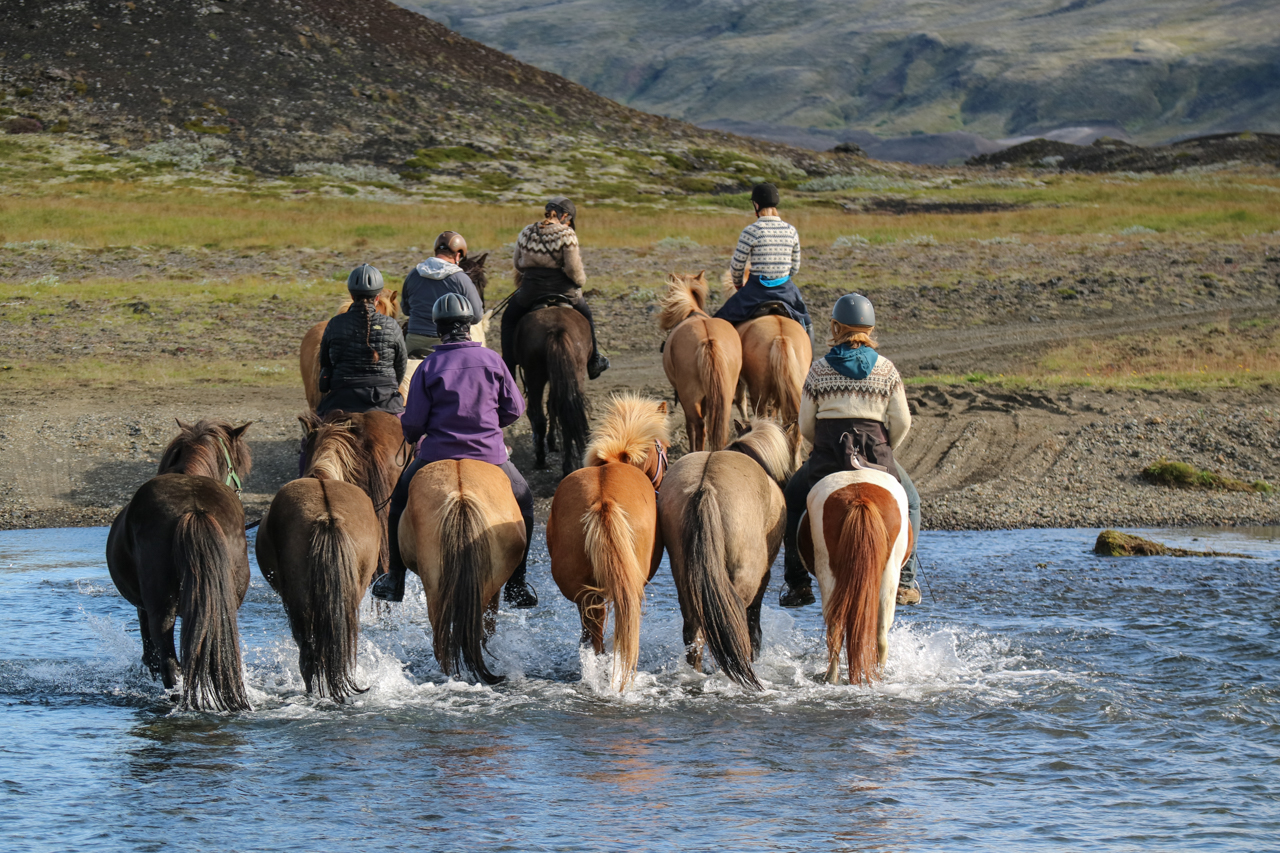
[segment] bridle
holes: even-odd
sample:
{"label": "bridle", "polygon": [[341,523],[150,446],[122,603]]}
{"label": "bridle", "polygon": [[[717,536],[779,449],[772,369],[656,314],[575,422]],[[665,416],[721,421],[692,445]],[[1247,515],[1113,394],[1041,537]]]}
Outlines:
{"label": "bridle", "polygon": [[227,465],[228,471],[223,483],[234,490],[238,496],[241,494],[243,486],[242,481],[236,471],[227,445],[223,437],[219,435],[217,439]]}
{"label": "bridle", "polygon": [[658,463],[654,473],[650,478],[656,493],[660,491],[660,485],[668,468],[668,450],[659,440],[655,439],[654,442],[658,460]]}

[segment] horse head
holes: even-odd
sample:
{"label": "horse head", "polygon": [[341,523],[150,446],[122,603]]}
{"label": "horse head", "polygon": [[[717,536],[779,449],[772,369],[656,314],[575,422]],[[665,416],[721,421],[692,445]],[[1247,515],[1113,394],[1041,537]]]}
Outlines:
{"label": "horse head", "polygon": [[362,415],[335,411],[322,418],[312,412],[298,417],[304,435],[304,476],[359,484],[358,474],[362,466],[363,449],[356,420]]}
{"label": "horse head", "polygon": [[193,425],[176,420],[180,431],[162,453],[157,474],[182,473],[194,476],[206,476],[225,483],[239,491],[243,480],[252,470],[251,452],[242,437],[252,421],[237,427],[225,421],[201,420]]}
{"label": "horse head", "polygon": [[375,310],[384,315],[395,319],[399,314],[399,304],[398,302],[399,292],[394,290],[384,289],[378,296],[375,303]]}
{"label": "horse head", "polygon": [[489,253],[487,252],[475,257],[467,257],[462,260],[460,267],[471,279],[477,290],[483,305],[484,302],[485,291],[487,284],[487,275],[485,264]]}
{"label": "horse head", "polygon": [[726,446],[726,450],[744,453],[758,463],[773,480],[782,488],[799,466],[797,445],[794,438],[798,436],[798,430],[793,423],[785,428],[772,419],[754,418],[749,421],[734,421],[740,436]]}
{"label": "horse head", "polygon": [[658,488],[666,471],[669,436],[667,423],[668,407],[665,401],[656,401],[631,394],[619,394],[611,398],[609,410],[600,425],[593,433],[585,455],[585,465],[596,466],[612,462],[631,465],[640,469]]}
{"label": "horse head", "polygon": [[693,314],[707,315],[705,308],[708,296],[708,287],[705,270],[693,275],[670,272],[667,276],[667,290],[659,302],[659,326],[662,331],[669,331]]}

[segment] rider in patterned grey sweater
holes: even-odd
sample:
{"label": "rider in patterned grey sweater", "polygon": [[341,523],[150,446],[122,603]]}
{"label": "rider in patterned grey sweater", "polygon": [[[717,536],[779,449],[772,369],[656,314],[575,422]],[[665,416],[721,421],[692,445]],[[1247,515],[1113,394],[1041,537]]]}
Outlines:
{"label": "rider in patterned grey sweater", "polygon": [[[812,323],[802,296],[792,278],[800,269],[800,243],[796,229],[777,215],[778,191],[772,184],[762,183],[753,187],[752,200],[758,219],[742,230],[730,264],[730,272],[736,291],[714,315],[735,324],[749,321],[764,302],[781,302],[791,317],[810,331]],[[749,262],[750,273],[744,284],[743,277]]]}

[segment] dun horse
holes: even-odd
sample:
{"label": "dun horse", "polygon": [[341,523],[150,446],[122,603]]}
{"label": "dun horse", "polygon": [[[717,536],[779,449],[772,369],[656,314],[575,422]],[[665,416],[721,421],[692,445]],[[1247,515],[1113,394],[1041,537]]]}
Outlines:
{"label": "dun horse", "polygon": [[684,412],[689,450],[721,450],[728,443],[733,398],[742,364],[742,347],[737,333],[727,321],[712,318],[705,311],[708,290],[705,273],[701,272],[695,276],[669,274],[667,280],[668,289],[660,304],[659,327],[670,334],[663,347],[663,366]]}
{"label": "dun horse", "polygon": [[[171,690],[182,676],[182,705],[195,709],[244,710],[251,708],[244,687],[236,613],[246,594],[250,578],[243,508],[237,494],[241,479],[251,471],[251,455],[242,437],[249,424],[236,427],[224,422],[203,420],[193,426],[179,422],[180,432],[162,454],[157,476],[143,484],[113,522],[107,541],[106,556],[111,577],[122,596],[137,608],[145,665]],[[174,645],[175,620],[181,616],[181,667]]]}
{"label": "dun horse", "polygon": [[500,683],[504,678],[491,672],[484,658],[484,640],[492,631],[499,592],[523,557],[526,529],[508,477],[497,466],[474,460],[446,460],[432,463],[419,470],[410,484],[408,503],[399,525],[398,542],[405,565],[420,576],[426,597],[436,659],[446,674],[457,674],[464,667],[487,684]]}
{"label": "dun horse", "polygon": [[703,642],[727,676],[745,687],[761,688],[751,664],[761,645],[760,611],[771,568],[782,542],[786,511],[782,487],[794,471],[794,448],[786,433],[770,420],[755,420],[749,430],[723,451],[689,453],[673,464],[658,498],[658,514],[684,621],[683,634],[689,665],[701,672]]}
{"label": "dun horse", "polygon": [[383,543],[382,528],[370,497],[360,488],[345,482],[305,477],[288,483],[279,490],[261,521],[256,541],[256,553],[261,573],[281,597],[299,651],[301,672],[307,687],[340,702],[353,693],[362,692],[353,680],[359,628],[358,606],[378,566]]}
{"label": "dun horse", "polygon": [[657,523],[655,492],[663,480],[667,442],[666,403],[625,395],[614,398],[604,422],[595,432],[587,451],[587,467],[565,476],[556,491],[547,522],[547,539],[553,577],[563,594],[578,606],[582,627],[582,644],[589,642],[597,654],[604,651],[604,630],[610,604],[615,614],[612,682],[622,691],[630,681],[637,667],[641,613],[645,586],[657,571],[663,549]]}
{"label": "dun horse", "polygon": [[[591,331],[588,321],[572,307],[553,305],[532,311],[519,321],[514,338],[517,362],[523,370],[528,406],[527,411],[533,434],[536,468],[546,469],[546,449],[556,450],[558,445],[562,455],[562,476],[580,467],[589,430],[584,389],[587,365],[591,351]],[[545,411],[543,405],[544,391],[548,392]]]}
{"label": "dun horse", "polygon": [[736,326],[742,345],[742,368],[737,397],[738,407],[743,408],[744,391],[749,394],[753,417],[775,417],[785,425],[798,423],[801,392],[812,358],[812,344],[802,325],[789,317],[769,314]]}
{"label": "dun horse", "polygon": [[826,625],[829,663],[825,678],[828,683],[838,684],[841,647],[847,648],[849,681],[854,684],[874,681],[887,659],[889,629],[893,622],[900,569],[912,547],[906,493],[896,479],[876,469],[836,472],[820,480],[809,493],[798,539],[802,561],[819,582]]}

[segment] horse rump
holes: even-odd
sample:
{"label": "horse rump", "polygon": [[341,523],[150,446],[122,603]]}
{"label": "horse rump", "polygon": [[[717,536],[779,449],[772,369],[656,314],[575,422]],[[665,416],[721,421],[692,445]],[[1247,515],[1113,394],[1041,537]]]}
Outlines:
{"label": "horse rump", "polygon": [[602,597],[613,604],[615,618],[614,637],[614,670],[612,679],[619,691],[623,691],[634,676],[638,662],[640,625],[647,571],[638,561],[635,551],[635,531],[624,508],[615,501],[603,498],[591,506],[582,518],[585,546],[592,565],[593,575]]}
{"label": "horse rump", "polygon": [[562,436],[563,472],[566,475],[580,466],[587,442],[589,427],[586,411],[586,401],[581,382],[580,367],[574,353],[575,348],[569,330],[563,327],[550,329],[547,340],[546,361],[549,382],[548,407],[552,419],[559,424]]}
{"label": "horse rump", "polygon": [[327,695],[339,703],[352,694],[365,692],[365,688],[357,687],[352,674],[356,661],[359,625],[358,609],[361,592],[355,589],[360,573],[356,542],[332,513],[327,513],[313,521],[309,539],[307,560],[311,570],[311,581],[309,585],[306,629],[311,647],[303,674],[310,692],[314,687],[322,696]]}
{"label": "horse rump", "polygon": [[457,674],[462,664],[484,683],[491,685],[501,683],[505,678],[490,671],[484,659],[484,579],[491,565],[492,551],[488,534],[489,522],[479,501],[468,493],[453,493],[446,498],[442,509],[440,533],[440,616],[438,625],[433,625],[433,649],[438,662],[447,675]]}
{"label": "horse rump", "polygon": [[831,665],[838,674],[841,643],[847,650],[850,684],[870,683],[879,677],[877,635],[881,578],[889,555],[888,533],[880,509],[864,490],[858,490],[847,505],[830,565],[834,583],[831,603],[825,608],[828,628],[828,652]]}
{"label": "horse rump", "polygon": [[783,424],[798,422],[801,392],[805,377],[806,366],[802,365],[791,339],[780,333],[771,342],[768,359],[769,369],[767,381],[771,386],[771,404],[777,407],[780,419]]}
{"label": "horse rump", "polygon": [[736,381],[725,382],[726,355],[719,342],[713,337],[708,337],[698,342],[697,355],[697,373],[703,390],[704,444],[703,448],[690,448],[712,451],[720,450],[728,443],[730,431],[730,410],[733,392],[736,388]]}

